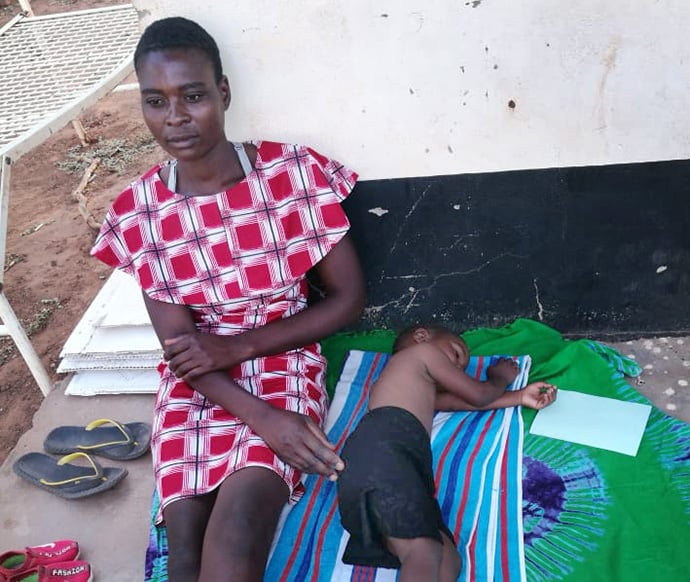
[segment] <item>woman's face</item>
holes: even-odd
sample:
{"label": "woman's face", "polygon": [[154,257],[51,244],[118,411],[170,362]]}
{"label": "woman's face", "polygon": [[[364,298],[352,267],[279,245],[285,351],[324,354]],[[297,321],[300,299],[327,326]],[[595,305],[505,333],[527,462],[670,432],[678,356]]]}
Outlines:
{"label": "woman's face", "polygon": [[154,138],[171,156],[181,161],[191,161],[201,159],[221,143],[225,143],[224,114],[230,102],[230,91],[226,76],[216,83],[212,61],[199,49],[169,49],[147,53],[138,61],[137,72],[140,88],[143,117]]}

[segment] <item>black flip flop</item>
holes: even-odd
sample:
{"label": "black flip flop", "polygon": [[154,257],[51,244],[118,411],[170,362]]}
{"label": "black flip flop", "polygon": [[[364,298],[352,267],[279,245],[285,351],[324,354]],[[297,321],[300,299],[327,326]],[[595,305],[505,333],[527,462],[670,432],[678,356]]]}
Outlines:
{"label": "black flip flop", "polygon": [[151,434],[151,424],[136,422],[123,424],[110,419],[98,419],[85,426],[64,426],[53,429],[47,436],[44,442],[44,451],[55,454],[67,454],[78,451],[101,456],[109,459],[121,461],[135,459],[146,453],[150,446]]}
{"label": "black flip flop", "polygon": [[[103,467],[93,458],[82,452],[73,453],[58,459],[42,453],[32,452],[24,455],[15,461],[13,469],[16,474],[40,488],[66,499],[77,499],[93,495],[112,488],[127,475],[127,469]],[[69,462],[80,459],[86,460],[87,465],[74,465]]]}

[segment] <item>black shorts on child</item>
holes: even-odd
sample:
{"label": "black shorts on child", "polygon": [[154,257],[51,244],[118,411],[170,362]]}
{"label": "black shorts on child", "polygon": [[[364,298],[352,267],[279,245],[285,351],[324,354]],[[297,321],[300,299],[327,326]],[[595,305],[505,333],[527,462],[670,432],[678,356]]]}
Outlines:
{"label": "black shorts on child", "polygon": [[420,421],[407,410],[396,407],[381,407],[369,411],[346,441],[341,456],[345,463],[345,469],[338,478],[338,500],[342,525],[351,534],[342,558],[345,563],[390,568],[400,568],[400,561],[386,547],[384,537],[409,538],[427,537],[442,542],[440,531],[444,531],[452,541],[453,537],[443,521],[439,505],[436,500],[429,435]]}

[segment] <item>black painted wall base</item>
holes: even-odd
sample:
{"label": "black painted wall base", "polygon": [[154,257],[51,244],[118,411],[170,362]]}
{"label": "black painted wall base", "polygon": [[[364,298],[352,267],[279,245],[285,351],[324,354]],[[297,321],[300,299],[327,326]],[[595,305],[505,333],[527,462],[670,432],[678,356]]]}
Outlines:
{"label": "black painted wall base", "polygon": [[345,204],[367,279],[367,309],[358,328],[399,327],[418,321],[438,321],[459,331],[478,326],[500,326],[518,317],[534,318],[569,335],[620,339],[645,336],[690,334],[690,160],[604,166],[516,171],[360,182]]}

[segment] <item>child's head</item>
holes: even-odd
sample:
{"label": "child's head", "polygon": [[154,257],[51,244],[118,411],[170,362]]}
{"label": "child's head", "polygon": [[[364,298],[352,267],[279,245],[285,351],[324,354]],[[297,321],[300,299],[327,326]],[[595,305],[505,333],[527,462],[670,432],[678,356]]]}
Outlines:
{"label": "child's head", "polygon": [[204,53],[210,61],[213,67],[216,82],[220,82],[223,73],[219,50],[215,41],[205,29],[195,22],[182,17],[170,17],[153,22],[146,28],[137,45],[134,56],[134,67],[138,71],[142,58],[151,52],[178,49],[196,49]]}
{"label": "child's head", "polygon": [[464,369],[467,365],[469,361],[469,350],[464,340],[451,330],[443,326],[436,324],[415,324],[405,329],[397,336],[393,346],[393,354],[413,346],[422,343],[433,343],[448,355],[453,362]]}

